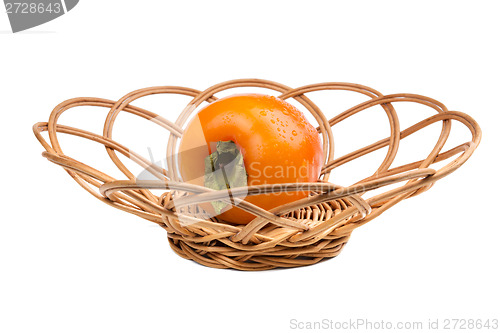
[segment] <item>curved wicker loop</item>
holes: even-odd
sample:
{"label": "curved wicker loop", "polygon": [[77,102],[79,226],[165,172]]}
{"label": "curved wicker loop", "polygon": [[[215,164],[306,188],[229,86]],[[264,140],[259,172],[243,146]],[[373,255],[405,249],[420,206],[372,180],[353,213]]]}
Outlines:
{"label": "curved wicker loop", "polygon": [[[412,94],[384,95],[374,89],[358,84],[332,82],[308,85],[294,89],[276,82],[254,79],[224,81],[203,91],[183,87],[169,86],[140,89],[125,95],[117,101],[95,98],[74,98],[57,105],[47,121],[33,125],[34,134],[45,150],[43,154],[48,160],[63,167],[78,184],[98,199],[114,207],[156,223],[166,229],[172,249],[183,258],[190,259],[211,267],[245,270],[261,270],[279,267],[293,267],[312,264],[339,254],[354,229],[372,220],[400,201],[428,190],[435,182],[459,168],[471,155],[481,140],[481,131],[477,123],[467,114],[449,110],[442,103],[424,96]],[[227,199],[227,193],[185,183],[180,180],[175,154],[179,138],[188,119],[203,103],[217,100],[216,94],[233,88],[252,87],[271,89],[278,92],[281,99],[293,98],[312,114],[319,125],[317,129],[323,138],[325,158],[321,179],[314,183],[301,183],[251,186],[231,190],[231,199]],[[164,169],[112,139],[113,126],[118,115],[122,110],[159,125],[170,133],[167,145],[167,167]],[[382,107],[389,119],[390,131],[389,137],[334,159],[332,128],[353,115],[377,106]],[[105,173],[64,154],[57,137],[58,133],[73,135],[102,144],[113,162],[127,179],[117,180]],[[436,122],[442,122],[442,129],[435,145],[425,159],[392,168],[401,140]],[[349,186],[339,186],[328,181],[330,172],[339,166],[384,147],[388,148],[385,158],[372,175]],[[343,90],[361,94],[370,98],[328,120],[323,113],[305,94],[323,90]],[[192,98],[174,123],[152,112],[132,105],[135,100],[154,94],[179,94]],[[108,112],[101,135],[57,123],[61,114],[78,106],[100,107]],[[198,203],[220,200],[249,212],[256,217],[246,225],[231,225],[209,215],[200,208]],[[267,211],[246,201],[246,196],[299,191],[311,191],[311,196]],[[436,110],[436,114],[401,131],[395,104],[400,102],[418,103]],[[471,140],[446,151],[441,152],[450,134],[452,120],[464,124],[472,134]],[[138,180],[119,158],[117,152],[133,161],[156,177],[155,181]],[[403,184],[371,197],[365,198],[370,191],[399,183]],[[430,165],[456,157],[446,165],[435,171]],[[161,196],[154,195],[152,190],[164,190]],[[48,131],[49,144],[41,134]]]}
{"label": "curved wicker loop", "polygon": [[[384,96],[381,93],[369,87],[357,84],[343,83],[323,83],[304,86],[296,89],[291,90],[279,96],[279,98],[286,99],[290,97],[299,96],[309,92],[324,90],[341,90],[357,92],[365,95],[373,99]],[[388,116],[391,132],[389,148],[385,158],[375,173],[376,174],[387,170],[395,159],[398,147],[399,147],[400,135],[399,120],[395,111],[391,104],[380,104],[383,108]],[[343,120],[362,110],[361,108],[360,110],[346,111],[343,115],[342,121]],[[333,169],[323,168],[322,173],[328,173]],[[317,128],[321,133],[324,129],[321,126]],[[336,123],[328,122],[330,128]]]}

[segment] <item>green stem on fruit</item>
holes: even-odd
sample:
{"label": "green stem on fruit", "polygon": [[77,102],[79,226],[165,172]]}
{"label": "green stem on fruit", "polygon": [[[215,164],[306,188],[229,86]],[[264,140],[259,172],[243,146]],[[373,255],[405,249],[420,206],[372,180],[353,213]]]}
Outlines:
{"label": "green stem on fruit", "polygon": [[[216,190],[227,190],[231,201],[231,205],[235,205],[233,196],[232,198],[231,188],[247,186],[247,180],[248,176],[246,172],[242,155],[237,145],[232,141],[219,141],[216,145],[216,151],[205,158],[205,169],[204,186]],[[229,205],[221,201],[213,201],[211,203],[214,208],[216,213],[219,214]]]}

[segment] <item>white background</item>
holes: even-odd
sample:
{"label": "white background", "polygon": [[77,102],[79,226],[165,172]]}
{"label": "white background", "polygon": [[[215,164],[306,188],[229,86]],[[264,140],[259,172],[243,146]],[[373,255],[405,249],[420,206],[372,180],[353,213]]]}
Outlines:
{"label": "white background", "polygon": [[[63,17],[20,34],[11,34],[6,13],[0,13],[0,95],[2,164],[2,187],[0,237],[0,332],[150,332],[201,331],[216,332],[293,331],[289,321],[347,321],[359,318],[375,321],[424,321],[424,329],[429,319],[500,319],[499,256],[498,178],[497,173],[499,102],[498,2],[494,1],[266,1],[109,1],[85,0]],[[310,267],[262,272],[243,272],[208,268],[178,257],[168,246],[167,235],[160,227],[102,204],[82,189],[59,167],[46,161],[30,127],[37,121],[46,121],[53,107],[63,100],[81,95],[117,99],[129,91],[148,86],[175,85],[204,89],[223,80],[254,77],[277,81],[293,87],[324,81],[341,81],[365,84],[387,94],[405,92],[427,95],[443,102],[452,110],[464,111],[477,119],[484,133],[481,145],[464,166],[420,196],[400,203],[369,224],[357,229],[339,257]],[[351,128],[333,132],[342,153],[359,148],[356,142],[378,130],[387,137],[387,127],[375,128],[361,116],[350,122]],[[60,122],[92,127],[100,134],[102,120],[107,112],[100,110],[63,115]],[[106,163],[104,149],[95,145],[75,145],[68,139],[67,154],[76,158],[86,155],[88,163]],[[124,130],[116,132],[126,144],[136,142],[163,142],[162,132],[137,132]],[[439,131],[419,137],[405,154],[417,160],[426,156]],[[376,170],[376,160],[332,176],[331,181],[347,186],[360,173]],[[173,99],[171,106],[155,111],[173,120],[189,98]],[[460,125],[452,125],[457,145],[471,137]],[[330,106],[322,95],[322,107],[329,118],[346,108]],[[417,112],[416,121],[432,114],[427,108],[407,109],[407,117]],[[332,102],[348,102],[340,97]],[[135,125],[124,120],[120,125]]]}

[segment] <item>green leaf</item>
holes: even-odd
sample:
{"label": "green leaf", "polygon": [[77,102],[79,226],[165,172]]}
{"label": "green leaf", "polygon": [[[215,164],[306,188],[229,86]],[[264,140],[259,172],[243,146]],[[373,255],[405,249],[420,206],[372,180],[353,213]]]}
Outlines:
{"label": "green leaf", "polygon": [[[231,196],[230,189],[238,187],[247,186],[247,174],[245,168],[242,154],[235,143],[231,141],[218,141],[216,147],[216,151],[205,158],[205,169],[204,186],[216,190],[228,190],[228,195]],[[215,201],[211,203],[217,214],[221,214],[222,210],[229,205],[221,201]]]}

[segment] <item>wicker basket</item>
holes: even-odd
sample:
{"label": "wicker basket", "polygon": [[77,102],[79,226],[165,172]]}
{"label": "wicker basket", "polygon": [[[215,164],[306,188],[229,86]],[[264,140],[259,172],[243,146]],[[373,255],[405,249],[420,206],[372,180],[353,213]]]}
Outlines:
{"label": "wicker basket", "polygon": [[[437,181],[459,168],[470,156],[480,142],[481,131],[477,123],[466,114],[448,110],[442,103],[427,97],[411,94],[384,95],[366,86],[347,83],[324,83],[309,85],[294,89],[272,81],[253,79],[225,81],[204,91],[174,86],[145,88],[129,93],[117,101],[94,98],[74,98],[59,104],[52,112],[48,121],[35,124],[33,128],[37,138],[44,148],[43,156],[64,168],[76,182],[98,199],[112,206],[158,224],[166,230],[171,247],[180,256],[211,267],[244,270],[265,270],[280,267],[294,267],[313,264],[325,259],[337,256],[348,240],[353,230],[373,219],[400,201],[426,191]],[[178,169],[174,155],[185,124],[189,117],[204,101],[211,102],[216,100],[216,93],[236,87],[257,87],[271,89],[280,93],[280,99],[294,99],[313,115],[319,125],[318,130],[322,136],[325,162],[320,179],[315,183],[300,183],[281,187],[262,185],[233,191],[234,203],[257,217],[247,225],[231,225],[206,216],[195,203],[226,199],[226,193],[184,183],[179,180]],[[122,110],[152,121],[170,132],[167,150],[167,168],[163,169],[112,139],[112,131],[115,120]],[[384,109],[390,124],[391,136],[334,160],[332,126],[361,111],[379,104]],[[65,155],[58,141],[58,132],[82,137],[103,144],[110,158],[128,179],[117,180],[94,168]],[[436,122],[442,122],[441,133],[434,147],[425,159],[390,169],[397,153],[400,140]],[[343,187],[328,182],[330,172],[335,168],[383,147],[388,147],[385,158],[373,176],[361,180],[351,186]],[[353,107],[327,121],[321,110],[304,94],[320,90],[340,90],[356,92],[368,96],[369,100]],[[131,105],[135,100],[151,94],[178,94],[192,96],[191,100],[174,123],[144,109]],[[75,106],[94,106],[104,108],[108,113],[102,135],[58,124],[59,115]],[[307,187],[313,194],[307,198],[266,211],[245,201],[243,196],[280,191],[296,191]],[[436,114],[401,131],[394,103],[403,101],[423,104],[435,110]],[[450,133],[452,120],[463,123],[472,133],[472,140],[441,153]],[[118,157],[117,152],[129,158],[158,177],[156,181],[138,180]],[[367,198],[371,190],[398,183],[400,186]],[[431,164],[456,157],[439,170],[431,168]],[[44,131],[48,132],[50,144],[41,136]],[[164,190],[162,195],[153,195],[153,189]]]}

